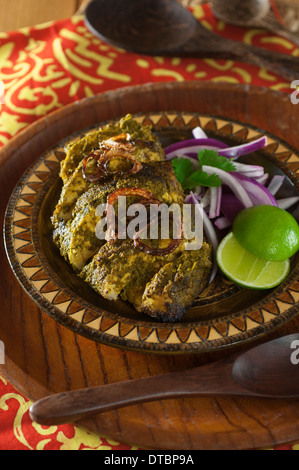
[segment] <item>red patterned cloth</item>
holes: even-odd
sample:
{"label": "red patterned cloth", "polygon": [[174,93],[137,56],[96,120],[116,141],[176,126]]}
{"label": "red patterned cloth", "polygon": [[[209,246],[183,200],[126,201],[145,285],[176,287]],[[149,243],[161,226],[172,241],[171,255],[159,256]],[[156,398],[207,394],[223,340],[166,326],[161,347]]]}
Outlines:
{"label": "red patterned cloth", "polygon": [[[92,35],[85,26],[82,17],[74,17],[66,20],[50,23],[9,33],[0,33],[0,107],[0,146],[4,145],[21,130],[34,121],[51,112],[73,101],[105,91],[130,85],[152,82],[193,80],[226,81],[233,83],[245,83],[290,92],[290,83],[279,76],[257,67],[229,60],[164,58],[137,55],[112,47]],[[137,447],[120,444],[108,438],[91,433],[72,425],[44,427],[32,422],[28,412],[30,402],[20,394],[0,376],[0,450],[76,450],[87,449],[110,450],[129,450]],[[193,9],[193,13],[207,28],[216,31],[219,35],[295,56],[299,56],[299,49],[289,41],[257,29],[246,29],[227,25],[213,17],[207,6],[199,6]],[[299,450],[299,443],[288,446],[279,446],[274,449],[287,450]]]}

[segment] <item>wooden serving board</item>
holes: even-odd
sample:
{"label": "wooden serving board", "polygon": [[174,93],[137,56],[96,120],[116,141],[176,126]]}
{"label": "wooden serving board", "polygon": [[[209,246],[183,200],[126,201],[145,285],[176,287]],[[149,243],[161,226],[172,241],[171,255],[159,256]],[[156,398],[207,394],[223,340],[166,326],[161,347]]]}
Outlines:
{"label": "wooden serving board", "polygon": [[[30,399],[35,400],[52,393],[143,377],[156,374],[184,369],[224,357],[231,353],[230,349],[197,355],[166,355],[129,351],[100,344],[70,331],[40,310],[32,299],[23,290],[11,271],[2,242],[0,252],[1,259],[0,308],[0,338],[5,344],[6,364],[0,367],[0,373],[21,393]],[[6,145],[0,154],[1,221],[11,192],[26,168],[47,149],[71,133],[95,123],[117,118],[128,113],[179,110],[212,114],[248,123],[272,133],[299,149],[299,139],[296,124],[299,119],[299,107],[292,105],[288,95],[248,86],[197,82],[181,83],[151,84],[113,91],[69,105],[30,126]],[[90,429],[120,441],[146,448],[167,450],[220,449],[239,449],[260,448],[293,441],[299,438],[299,400],[282,400],[193,398],[150,403],[129,407],[99,415],[80,424]],[[268,339],[299,331],[299,321],[298,317],[255,342],[257,344]],[[236,350],[242,350],[249,347],[248,343]]]}

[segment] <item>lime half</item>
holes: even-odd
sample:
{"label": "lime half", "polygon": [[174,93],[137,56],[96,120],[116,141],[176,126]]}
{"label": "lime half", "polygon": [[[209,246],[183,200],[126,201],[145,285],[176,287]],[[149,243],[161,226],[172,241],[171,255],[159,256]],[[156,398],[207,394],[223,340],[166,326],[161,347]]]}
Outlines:
{"label": "lime half", "polygon": [[268,289],[276,287],[284,281],[290,272],[290,260],[280,261],[267,261],[252,254],[240,246],[232,232],[223,239],[218,248],[217,253],[217,260],[219,267],[226,276],[240,286],[253,289]]}
{"label": "lime half", "polygon": [[233,233],[240,245],[254,255],[267,260],[276,261],[282,261],[287,260],[293,256],[299,249],[299,227],[297,222],[291,214],[284,210],[277,207],[266,205],[261,206],[255,206],[240,212],[236,217],[233,224]]}

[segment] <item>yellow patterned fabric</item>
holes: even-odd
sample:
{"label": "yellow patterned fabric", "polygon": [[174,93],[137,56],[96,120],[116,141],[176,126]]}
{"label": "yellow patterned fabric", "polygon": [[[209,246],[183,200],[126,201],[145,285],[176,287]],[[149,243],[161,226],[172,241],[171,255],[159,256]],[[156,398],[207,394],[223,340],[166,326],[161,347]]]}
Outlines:
{"label": "yellow patterned fabric", "polygon": [[[0,33],[0,99],[3,103],[0,119],[0,145],[4,145],[9,139],[33,121],[73,101],[114,88],[149,82],[165,81],[208,80],[214,82],[224,81],[234,83],[244,83],[269,87],[270,89],[288,91],[290,87],[290,83],[278,76],[258,67],[229,60],[153,57],[137,55],[110,46],[94,36],[85,27],[82,17],[74,17],[68,20],[44,24],[33,28],[27,28],[11,33]],[[298,48],[288,40],[266,33],[262,30],[254,29],[248,30],[237,27],[229,26],[213,17],[208,7],[199,6],[193,9],[194,14],[206,28],[216,31],[220,35],[233,38],[247,43],[297,56],[299,52]]]}

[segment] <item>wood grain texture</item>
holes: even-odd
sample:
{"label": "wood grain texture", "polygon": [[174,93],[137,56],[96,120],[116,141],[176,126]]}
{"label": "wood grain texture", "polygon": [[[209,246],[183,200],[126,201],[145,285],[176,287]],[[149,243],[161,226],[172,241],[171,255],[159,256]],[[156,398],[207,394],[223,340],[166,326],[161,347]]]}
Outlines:
{"label": "wood grain texture", "polygon": [[24,27],[31,26],[54,20],[67,18],[73,15],[78,9],[83,0],[50,0],[1,0],[0,17],[0,31],[12,31]]}
{"label": "wood grain texture", "polygon": [[211,0],[211,7],[215,16],[225,22],[240,26],[251,27],[255,29],[264,29],[270,32],[270,33],[279,35],[291,41],[299,47],[299,36],[291,32],[288,26],[282,24],[281,20],[277,18],[277,13],[273,11],[269,2],[262,0],[250,0],[245,3],[238,0],[230,0],[226,2],[223,0]]}
{"label": "wood grain texture", "polygon": [[51,395],[36,402],[30,408],[30,415],[35,422],[44,425],[53,425],[73,422],[103,412],[137,404],[172,398],[207,397],[234,397],[241,396],[252,397],[299,398],[299,371],[290,360],[290,350],[293,343],[299,344],[299,334],[294,334],[270,341],[239,355],[191,369],[122,382],[96,387],[70,391],[59,394]]}
{"label": "wood grain texture", "polygon": [[[32,400],[54,393],[150,376],[165,372],[178,371],[228,357],[231,351],[219,351],[203,355],[173,356],[133,352],[101,345],[75,334],[44,314],[22,289],[14,277],[1,244],[0,256],[2,281],[0,285],[0,297],[2,301],[0,312],[0,337],[6,347],[6,363],[0,371],[18,390]],[[55,112],[37,122],[6,145],[0,153],[1,222],[7,201],[15,184],[28,166],[44,151],[71,133],[94,123],[131,113],[167,110],[180,110],[220,115],[256,126],[287,140],[294,148],[299,148],[298,132],[295,124],[299,118],[299,107],[293,106],[287,95],[260,88],[193,82],[188,83],[158,84],[120,90],[96,96],[96,102],[88,98],[83,101],[64,108],[62,121],[60,112]],[[115,411],[110,411],[84,421],[82,425],[120,441],[149,448],[168,449],[238,449],[263,447],[297,440],[299,433],[299,401],[281,400],[210,398],[187,398],[161,401],[149,404],[141,404]],[[299,327],[298,317],[267,336],[267,339],[297,332]]]}

